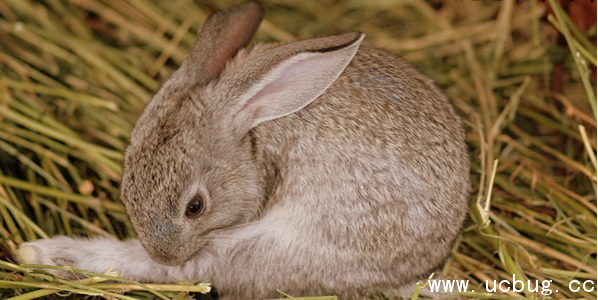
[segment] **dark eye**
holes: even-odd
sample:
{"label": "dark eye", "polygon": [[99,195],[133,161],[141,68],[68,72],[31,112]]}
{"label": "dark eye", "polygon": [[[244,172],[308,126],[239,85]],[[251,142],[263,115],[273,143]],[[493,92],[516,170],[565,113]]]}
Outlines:
{"label": "dark eye", "polygon": [[190,201],[187,205],[186,211],[185,212],[185,216],[190,219],[198,217],[203,211],[204,209],[204,200],[202,196],[200,195],[195,195]]}

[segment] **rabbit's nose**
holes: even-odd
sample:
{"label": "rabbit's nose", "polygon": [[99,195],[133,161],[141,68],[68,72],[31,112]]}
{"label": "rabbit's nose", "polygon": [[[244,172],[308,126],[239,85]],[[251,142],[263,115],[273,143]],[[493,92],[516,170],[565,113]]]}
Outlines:
{"label": "rabbit's nose", "polygon": [[152,218],[149,225],[149,229],[150,237],[158,241],[171,239],[175,235],[179,235],[177,234],[182,230],[177,226],[171,221],[167,219],[159,218]]}

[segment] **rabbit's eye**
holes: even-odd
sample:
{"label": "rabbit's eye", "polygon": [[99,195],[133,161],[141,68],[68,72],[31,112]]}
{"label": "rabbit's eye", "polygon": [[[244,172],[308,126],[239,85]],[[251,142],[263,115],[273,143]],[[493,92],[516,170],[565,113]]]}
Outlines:
{"label": "rabbit's eye", "polygon": [[199,195],[195,195],[188,204],[185,212],[185,216],[188,218],[195,218],[201,214],[203,212],[204,208],[204,201],[203,197]]}

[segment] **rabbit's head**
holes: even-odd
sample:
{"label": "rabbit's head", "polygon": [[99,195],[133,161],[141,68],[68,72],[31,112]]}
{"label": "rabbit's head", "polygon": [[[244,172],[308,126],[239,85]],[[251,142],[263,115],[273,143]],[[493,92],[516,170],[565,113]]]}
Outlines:
{"label": "rabbit's head", "polygon": [[263,165],[255,156],[255,140],[251,133],[253,128],[261,123],[280,118],[300,110],[321,95],[344,70],[355,54],[363,37],[361,33],[355,33],[297,42],[265,50],[223,72],[228,60],[250,41],[261,20],[262,8],[254,3],[249,3],[211,15],[199,31],[198,39],[186,61],[163,85],[145,109],[132,132],[130,144],[125,153],[125,165],[122,186],[122,198],[131,221],[142,243],[152,258],[161,264],[176,265],[190,259],[210,241],[211,233],[255,220],[268,200],[265,191],[273,183],[267,182]]}

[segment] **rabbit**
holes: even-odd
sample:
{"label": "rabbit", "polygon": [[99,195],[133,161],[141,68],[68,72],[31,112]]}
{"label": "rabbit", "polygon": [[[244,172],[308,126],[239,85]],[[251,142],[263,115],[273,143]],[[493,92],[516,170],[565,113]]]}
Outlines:
{"label": "rabbit", "polygon": [[[364,34],[358,32],[281,44],[259,44],[246,49],[264,14],[260,5],[251,2],[212,14],[203,24],[191,52],[178,70],[161,86],[136,123],[125,154],[120,196],[139,239],[121,240],[58,237],[21,244],[17,254],[20,262],[74,267],[100,273],[113,267],[125,278],[142,282],[169,283],[179,279],[212,282],[222,299],[256,299],[281,297],[277,289],[295,297],[336,295],[343,299],[363,299],[372,295],[411,296],[418,281],[424,281],[442,267],[460,233],[468,208],[469,162],[462,123],[449,102],[433,82],[400,58],[363,43]],[[60,270],[48,270],[63,278],[77,278],[77,274]]]}

